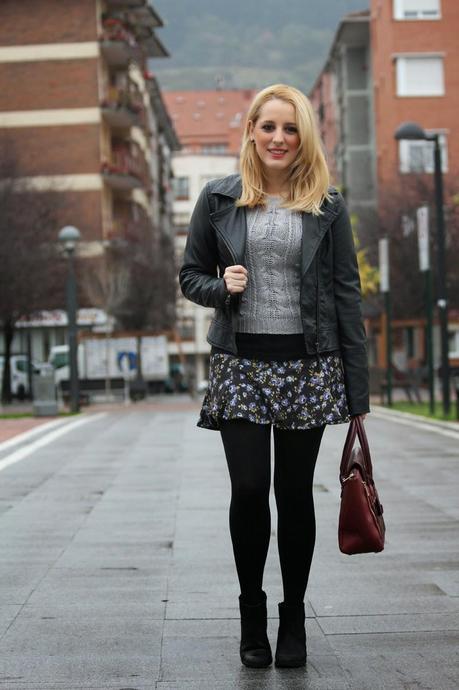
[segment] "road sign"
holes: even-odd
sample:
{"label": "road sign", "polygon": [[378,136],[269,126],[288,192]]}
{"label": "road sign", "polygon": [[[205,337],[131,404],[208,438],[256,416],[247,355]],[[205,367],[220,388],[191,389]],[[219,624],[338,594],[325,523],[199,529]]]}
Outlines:
{"label": "road sign", "polygon": [[380,292],[389,292],[389,242],[388,238],[383,238],[379,240],[379,260],[380,282]]}
{"label": "road sign", "polygon": [[429,210],[427,206],[423,206],[417,209],[417,224],[418,238],[419,260],[420,271],[425,271],[430,269],[429,242]]}

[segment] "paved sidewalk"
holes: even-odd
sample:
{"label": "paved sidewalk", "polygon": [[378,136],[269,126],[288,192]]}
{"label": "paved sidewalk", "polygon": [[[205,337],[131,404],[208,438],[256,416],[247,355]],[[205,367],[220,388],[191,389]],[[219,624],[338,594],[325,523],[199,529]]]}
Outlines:
{"label": "paved sidewalk", "polygon": [[[454,438],[370,415],[366,423],[375,462],[377,484],[386,513],[387,547],[382,554],[348,557],[339,553],[336,536],[339,505],[338,465],[347,425],[326,428],[315,480],[318,533],[307,604],[308,662],[307,669],[246,669],[239,662],[238,588],[228,529],[229,482],[219,434],[195,427],[199,402],[172,399],[108,409],[47,443],[44,436],[37,451],[0,471],[0,686],[1,690],[234,690],[306,690],[456,690],[459,685],[459,561],[458,544],[459,444]],[[275,535],[275,505],[272,499],[273,531],[264,585],[268,595],[270,638],[274,646],[277,629],[277,602],[281,600],[281,584]]]}

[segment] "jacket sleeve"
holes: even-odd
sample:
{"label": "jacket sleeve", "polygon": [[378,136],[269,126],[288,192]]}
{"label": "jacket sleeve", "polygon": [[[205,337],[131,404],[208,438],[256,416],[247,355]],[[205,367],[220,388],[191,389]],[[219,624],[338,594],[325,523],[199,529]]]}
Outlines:
{"label": "jacket sleeve", "polygon": [[210,211],[206,185],[199,195],[190,221],[183,262],[179,274],[180,287],[184,296],[194,302],[205,307],[215,307],[223,306],[229,294],[223,277],[218,277],[217,269],[218,263],[218,252],[214,233],[210,221]]}
{"label": "jacket sleeve", "polygon": [[344,378],[349,410],[351,415],[363,414],[369,411],[369,380],[366,336],[362,313],[361,286],[357,260],[350,220],[343,198],[339,197],[340,208],[338,214],[333,223],[333,233],[334,293],[340,345],[344,372]]}

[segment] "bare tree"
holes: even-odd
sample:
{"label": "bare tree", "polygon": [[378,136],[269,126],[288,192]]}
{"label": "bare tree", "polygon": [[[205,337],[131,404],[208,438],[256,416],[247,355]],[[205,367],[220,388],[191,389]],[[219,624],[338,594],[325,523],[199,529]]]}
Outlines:
{"label": "bare tree", "polygon": [[28,190],[20,181],[20,174],[15,161],[14,150],[4,142],[0,147],[0,319],[3,330],[4,344],[4,366],[2,386],[2,402],[11,402],[10,377],[10,362],[11,346],[17,322],[21,317],[28,316],[41,309],[59,307],[63,301],[63,281],[62,262],[58,260],[56,245],[56,201],[52,194]]}
{"label": "bare tree", "polygon": [[128,330],[150,330],[157,332],[172,328],[175,320],[175,272],[173,242],[171,238],[154,229],[148,219],[137,224],[137,235],[135,240],[120,240],[112,242],[101,259],[97,260],[97,267],[87,262],[84,281],[89,299],[116,318],[118,327]]}
{"label": "bare tree", "polygon": [[[421,205],[427,205],[430,210],[430,237],[431,265],[434,277],[436,276],[437,235],[436,230],[436,211],[434,200],[433,181],[425,175],[412,175],[404,183],[385,188],[379,218],[379,236],[387,235],[390,239],[390,271],[391,291],[393,295],[393,309],[395,318],[423,317],[424,313],[424,289],[422,276],[419,270],[417,234],[416,227],[416,209]],[[459,196],[451,183],[445,187],[445,205],[444,210],[446,223],[447,269],[447,288],[450,307],[459,309]]]}

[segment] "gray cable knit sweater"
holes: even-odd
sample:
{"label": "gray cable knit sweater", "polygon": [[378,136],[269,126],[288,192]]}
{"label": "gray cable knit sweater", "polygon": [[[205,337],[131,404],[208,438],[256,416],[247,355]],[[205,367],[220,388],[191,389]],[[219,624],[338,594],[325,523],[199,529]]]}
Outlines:
{"label": "gray cable knit sweater", "polygon": [[292,334],[302,332],[302,324],[300,310],[300,275],[302,226],[301,213],[292,211],[280,207],[281,197],[269,196],[267,208],[259,207],[247,210],[247,239],[245,259],[248,276],[248,285],[242,294],[237,331],[251,333]]}

